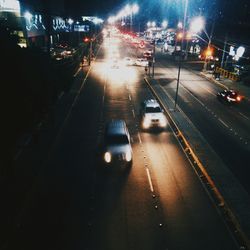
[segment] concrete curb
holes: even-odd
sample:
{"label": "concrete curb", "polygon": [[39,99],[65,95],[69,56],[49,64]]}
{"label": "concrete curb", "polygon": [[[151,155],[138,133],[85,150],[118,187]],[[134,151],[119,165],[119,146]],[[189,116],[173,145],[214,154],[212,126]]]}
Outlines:
{"label": "concrete curb", "polygon": [[[144,79],[153,94],[159,102],[169,118],[170,118],[173,127],[172,127],[175,133],[177,138],[183,147],[184,151],[189,153],[192,157],[193,161],[198,167],[203,175],[204,175],[206,180],[212,188],[211,189],[219,203],[219,207],[223,207],[223,208],[226,212],[227,217],[228,217],[233,224],[235,230],[239,233],[240,243],[246,245],[241,247],[241,249],[250,249],[250,241],[245,233],[242,229],[240,224],[233,212],[228,205],[221,193],[216,186],[216,185],[212,179],[199,159],[199,158],[195,153],[190,144],[176,123],[168,110],[163,103],[161,99],[156,92],[146,77],[144,77]],[[225,86],[215,80],[216,82],[214,83],[221,85],[225,88]]]}

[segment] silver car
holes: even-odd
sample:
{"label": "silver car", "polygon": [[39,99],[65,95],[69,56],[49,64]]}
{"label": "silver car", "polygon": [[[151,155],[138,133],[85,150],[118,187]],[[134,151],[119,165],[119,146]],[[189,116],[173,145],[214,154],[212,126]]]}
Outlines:
{"label": "silver car", "polygon": [[128,130],[126,124],[124,120],[113,120],[109,122],[108,122],[105,129],[104,138],[104,146],[103,159],[106,166],[115,165],[123,165],[132,166],[132,150],[129,131]]}

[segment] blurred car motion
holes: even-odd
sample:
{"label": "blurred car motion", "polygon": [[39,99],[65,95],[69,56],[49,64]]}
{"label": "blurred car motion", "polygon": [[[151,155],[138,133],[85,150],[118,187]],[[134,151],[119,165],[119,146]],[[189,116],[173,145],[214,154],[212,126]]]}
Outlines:
{"label": "blurred car motion", "polygon": [[164,129],[167,125],[167,119],[162,109],[157,101],[153,99],[148,99],[150,100],[146,100],[142,103],[141,104],[140,112],[141,118],[141,126],[143,129],[158,128]]}
{"label": "blurred car motion", "polygon": [[233,90],[224,90],[217,93],[217,95],[218,99],[224,101],[228,103],[239,103],[242,99],[242,98],[238,93],[237,91]]}
{"label": "blurred car motion", "polygon": [[124,120],[112,120],[106,124],[104,135],[103,152],[103,160],[106,166],[115,165],[121,165],[132,166],[132,149],[130,139],[130,135],[125,122]]}

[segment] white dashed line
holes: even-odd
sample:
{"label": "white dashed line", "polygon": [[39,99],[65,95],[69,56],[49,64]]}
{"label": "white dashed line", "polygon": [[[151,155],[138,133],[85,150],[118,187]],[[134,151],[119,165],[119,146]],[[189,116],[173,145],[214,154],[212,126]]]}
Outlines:
{"label": "white dashed line", "polygon": [[138,132],[138,137],[140,144],[142,143],[141,138],[139,133]]}
{"label": "white dashed line", "polygon": [[239,113],[240,115],[245,118],[245,119],[250,120],[247,116],[240,112]]}
{"label": "white dashed line", "polygon": [[152,182],[149,170],[147,167],[146,170],[147,174],[150,187],[151,192],[153,193],[154,191]]}
{"label": "white dashed line", "polygon": [[135,113],[133,109],[132,110],[133,116],[135,119]]}
{"label": "white dashed line", "polygon": [[219,118],[218,120],[226,127],[229,128],[229,126],[223,121]]}

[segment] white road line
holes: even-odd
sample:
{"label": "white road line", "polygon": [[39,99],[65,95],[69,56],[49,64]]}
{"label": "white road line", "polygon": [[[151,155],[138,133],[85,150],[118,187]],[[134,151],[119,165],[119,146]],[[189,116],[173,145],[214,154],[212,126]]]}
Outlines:
{"label": "white road line", "polygon": [[149,170],[150,169],[146,168],[147,175],[150,187],[151,192],[154,192],[152,181]]}
{"label": "white road line", "polygon": [[135,119],[135,113],[133,109],[132,110],[133,116]]}
{"label": "white road line", "polygon": [[240,111],[239,114],[245,118],[245,119],[250,120],[249,117],[248,117],[242,113]]}
{"label": "white road line", "polygon": [[222,124],[228,128],[230,127],[224,122],[224,121],[219,118],[218,119]]}
{"label": "white road line", "polygon": [[140,144],[142,143],[141,138],[139,133],[138,132],[138,136]]}
{"label": "white road line", "polygon": [[79,68],[74,75],[75,78],[81,69],[81,67],[79,67]]}

